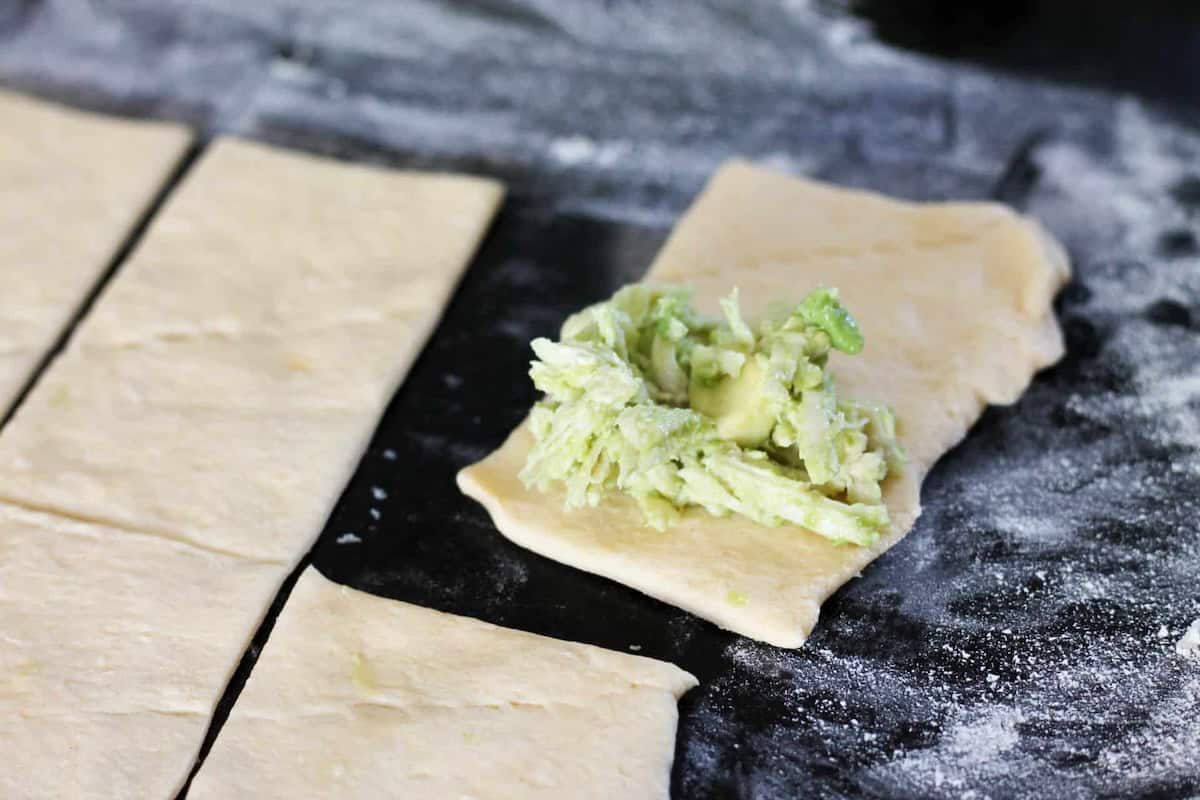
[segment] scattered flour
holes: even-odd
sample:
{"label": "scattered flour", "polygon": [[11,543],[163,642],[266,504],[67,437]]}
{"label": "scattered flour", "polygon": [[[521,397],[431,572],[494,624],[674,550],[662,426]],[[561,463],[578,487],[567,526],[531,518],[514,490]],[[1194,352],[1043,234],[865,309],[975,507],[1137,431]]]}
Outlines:
{"label": "scattered flour", "polygon": [[634,148],[631,143],[619,140],[600,142],[581,136],[569,136],[552,140],[549,145],[549,154],[555,160],[565,166],[587,165],[598,167],[613,167],[633,153]]}
{"label": "scattered flour", "polygon": [[549,151],[551,156],[558,161],[566,165],[573,165],[588,161],[592,159],[597,149],[596,143],[590,139],[580,136],[571,136],[553,140],[550,144]]}
{"label": "scattered flour", "polygon": [[1095,237],[1091,246],[1110,245],[1127,252],[1150,252],[1160,231],[1166,226],[1193,227],[1187,211],[1172,201],[1171,188],[1185,173],[1180,166],[1200,159],[1200,142],[1194,132],[1181,127],[1132,98],[1124,98],[1115,104],[1114,152],[1101,155],[1090,150],[1080,142],[1067,139],[1052,140],[1036,150],[1035,159],[1047,185],[1057,191],[1048,204],[1034,204],[1037,215],[1050,220],[1055,231],[1087,233]]}
{"label": "scattered flour", "polygon": [[338,544],[357,544],[362,542],[362,539],[356,534],[352,532],[347,532],[337,537],[336,542]]}
{"label": "scattered flour", "polygon": [[953,751],[961,763],[983,763],[1010,751],[1020,741],[1015,727],[1025,719],[1020,711],[1005,707],[994,707],[975,712],[967,719],[954,721],[946,731],[948,750]]}

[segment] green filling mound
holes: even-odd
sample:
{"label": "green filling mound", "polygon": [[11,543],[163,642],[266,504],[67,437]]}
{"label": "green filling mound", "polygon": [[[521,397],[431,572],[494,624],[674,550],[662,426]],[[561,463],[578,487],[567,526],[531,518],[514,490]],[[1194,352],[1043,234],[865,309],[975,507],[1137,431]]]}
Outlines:
{"label": "green filling mound", "polygon": [[873,543],[890,521],[881,497],[881,481],[903,467],[903,454],[896,441],[893,412],[879,404],[838,399],[826,364],[831,349],[854,355],[865,345],[856,321],[839,301],[837,289],[817,289],[787,313],[773,315],[752,326],[741,317],[736,290],[722,302],[723,319],[706,318],[695,312],[686,288],[634,285],[621,289],[612,299],[581,311],[564,322],[560,341],[533,340],[532,382],[546,397],[532,409],[531,424],[535,442],[521,475],[522,482],[543,491],[562,485],[568,510],[599,504],[609,492],[623,492],[637,501],[650,525],[665,530],[687,506],[698,506],[719,517],[735,513],[765,525],[796,524],[838,542]]}

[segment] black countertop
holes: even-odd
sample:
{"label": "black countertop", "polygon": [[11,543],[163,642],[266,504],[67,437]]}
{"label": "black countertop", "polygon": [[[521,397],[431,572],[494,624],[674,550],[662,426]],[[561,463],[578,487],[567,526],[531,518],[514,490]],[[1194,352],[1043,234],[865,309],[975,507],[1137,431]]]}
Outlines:
{"label": "black countertop", "polygon": [[[532,631],[674,661],[702,680],[683,701],[672,792],[676,798],[911,797],[1193,797],[1200,793],[1200,663],[1175,655],[1174,643],[1200,611],[1200,152],[1197,14],[1181,4],[1145,2],[1122,23],[1116,4],[984,3],[856,3],[879,27],[833,3],[589,3],[578,0],[176,2],[29,0],[0,5],[0,83],[84,106],[191,122],[207,136],[226,133],[391,165],[462,169],[503,178],[512,194],[427,348],[382,422],[374,442],[311,556],[321,572],[361,589]],[[529,338],[553,333],[567,313],[640,276],[674,220],[720,161],[741,154],[811,176],[915,199],[1000,199],[1040,218],[1068,245],[1077,275],[1058,302],[1069,351],[1014,407],[992,409],[932,474],[923,488],[924,515],[909,537],[831,599],[809,644],[789,652],[737,637],[623,587],[514,547],[453,484],[454,472],[496,447],[535,397],[525,375]],[[259,648],[254,646],[225,701],[226,710]],[[350,531],[362,542],[337,544]]]}

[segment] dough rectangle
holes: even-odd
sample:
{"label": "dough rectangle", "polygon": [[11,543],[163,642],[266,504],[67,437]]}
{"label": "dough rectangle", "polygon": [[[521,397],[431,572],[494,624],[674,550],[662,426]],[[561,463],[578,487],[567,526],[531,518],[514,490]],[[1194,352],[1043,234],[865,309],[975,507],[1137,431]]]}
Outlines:
{"label": "dough rectangle", "polygon": [[310,567],[300,578],[244,690],[190,790],[190,800],[242,797],[350,800],[385,797],[430,798],[470,797],[479,800],[587,798],[667,798],[679,697],[697,683],[691,675],[667,663],[524,633],[335,586]]}
{"label": "dough rectangle", "polygon": [[760,315],[774,302],[798,298],[821,285],[836,286],[862,326],[867,346],[857,357],[836,356],[829,362],[841,396],[888,402],[896,412],[899,437],[910,459],[905,472],[884,487],[893,525],[870,547],[839,545],[795,526],[767,528],[738,517],[716,518],[694,508],[663,534],[648,527],[629,498],[614,494],[597,507],[566,512],[560,496],[525,489],[517,477],[533,439],[523,424],[496,453],[459,474],[459,487],[486,507],[500,531],[515,542],[558,561],[614,579],[741,634],[784,647],[799,647],[815,626],[822,601],[908,532],[919,514],[920,482],[933,463],[962,437],[987,404],[1015,402],[1036,371],[1060,358],[1063,342],[1050,303],[1070,272],[1061,249],[1038,225],[1001,206],[987,203],[915,204],[785,176],[741,161],[723,166],[678,225],[650,269],[648,281],[691,284],[699,307],[716,314],[717,300],[738,286],[743,310]]}
{"label": "dough rectangle", "polygon": [[165,123],[125,120],[72,110],[0,90],[0,279],[5,297],[0,306],[0,414],[4,413],[77,310],[187,148],[191,136],[184,127]]}
{"label": "dough rectangle", "polygon": [[0,504],[0,713],[0,737],[6,753],[0,768],[0,796],[8,800],[55,798],[170,798],[177,792],[207,728],[211,712],[259,621],[253,610],[267,608],[278,588],[278,567],[200,549],[183,543]]}
{"label": "dough rectangle", "polygon": [[428,335],[496,209],[503,190],[492,181],[462,176],[390,171],[287,153],[244,142],[218,141],[171,197],[139,246],[0,436],[0,634],[7,642],[0,659],[20,685],[0,682],[4,742],[21,742],[21,756],[0,763],[0,785],[8,798],[170,798],[180,789],[193,763],[216,702],[278,587],[318,535],[384,408]]}

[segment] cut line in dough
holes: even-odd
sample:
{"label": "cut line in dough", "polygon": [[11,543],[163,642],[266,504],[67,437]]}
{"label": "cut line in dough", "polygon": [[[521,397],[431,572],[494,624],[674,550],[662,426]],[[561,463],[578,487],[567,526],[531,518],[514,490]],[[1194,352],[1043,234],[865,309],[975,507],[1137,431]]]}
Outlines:
{"label": "cut line in dough", "polygon": [[78,309],[186,151],[191,137],[186,127],[165,123],[127,120],[78,111],[0,90],[0,278],[5,296],[0,306],[0,417],[7,410]]}
{"label": "cut line in dough", "polygon": [[245,142],[219,140],[173,193],[128,262],[116,276],[0,436],[0,733],[6,748],[0,767],[0,795],[7,800],[44,798],[168,800],[178,793],[191,769],[216,702],[282,582],[314,541],[361,455],[384,408],[417,354],[494,214],[502,193],[498,183],[464,176],[388,171],[275,150]]}
{"label": "cut line in dough", "polygon": [[300,578],[236,704],[189,791],[189,800],[213,800],[238,797],[349,800],[389,797],[436,800],[461,797],[482,800],[588,798],[668,798],[679,696],[697,684],[694,677],[670,664],[581,644],[564,642],[366,594],[333,584],[310,567]]}
{"label": "cut line in dough", "polygon": [[595,508],[565,512],[560,494],[525,489],[517,477],[533,440],[523,423],[494,454],[458,474],[461,490],[484,505],[500,532],[515,542],[552,559],[616,580],[738,633],[783,647],[800,647],[816,625],[821,602],[909,532],[919,514],[920,482],[939,457],[960,440],[988,403],[1013,403],[1037,371],[1061,357],[1063,341],[1050,303],[1070,272],[1062,248],[1033,221],[992,203],[916,204],[799,179],[736,160],[722,167],[678,225],[650,269],[647,281],[693,285],[698,307],[715,314],[718,300],[737,285],[744,310],[758,315],[779,299],[798,298],[821,285],[836,286],[865,333],[866,349],[854,358],[835,354],[830,364],[841,395],[888,402],[897,413],[899,438],[911,459],[903,475],[890,479],[884,491],[893,524],[874,546],[838,545],[798,527],[765,528],[738,517],[716,518],[694,508],[663,534],[645,525],[636,506],[625,496],[611,495]]}

